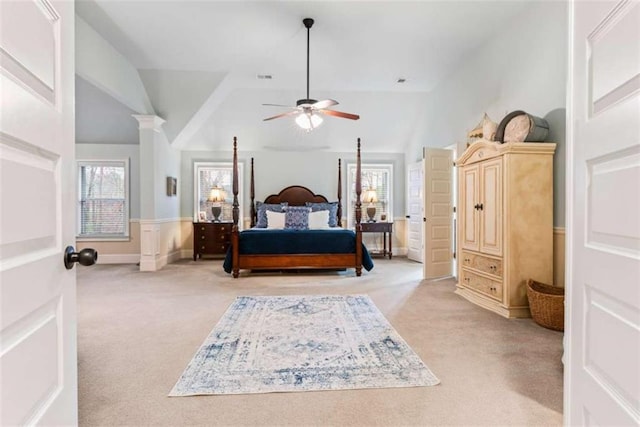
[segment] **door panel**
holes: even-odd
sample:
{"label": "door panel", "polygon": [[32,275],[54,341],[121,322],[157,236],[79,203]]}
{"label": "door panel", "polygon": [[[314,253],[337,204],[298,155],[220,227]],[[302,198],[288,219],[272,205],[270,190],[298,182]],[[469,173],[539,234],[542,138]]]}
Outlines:
{"label": "door panel", "polygon": [[409,215],[408,228],[408,258],[418,262],[423,262],[423,252],[424,245],[423,236],[424,234],[423,229],[424,225],[423,220],[424,215],[423,211],[424,207],[423,196],[423,172],[424,162],[422,160],[413,164],[409,165],[408,180],[408,198],[409,202],[408,211]]}
{"label": "door panel", "polygon": [[480,247],[480,238],[479,211],[473,207],[478,204],[480,189],[479,178],[479,169],[478,165],[465,166],[461,170],[461,181],[463,184],[462,192],[460,195],[460,210],[462,213],[461,223],[462,227],[461,234],[461,247],[464,249],[479,251]]}
{"label": "door panel", "polygon": [[482,217],[481,221],[480,240],[480,252],[501,256],[502,254],[502,158],[483,162],[481,169],[481,194],[480,201],[481,205],[480,214]]}
{"label": "door panel", "polygon": [[567,342],[565,359],[569,369],[565,369],[565,425],[640,425],[640,286],[640,138],[640,9],[640,3],[631,1],[611,2],[587,2],[577,1],[570,4],[570,51],[567,160],[569,181],[568,194],[566,321]]}
{"label": "door panel", "polygon": [[424,171],[425,178],[424,182],[425,206],[425,239],[424,278],[431,278],[452,275],[453,259],[452,231],[451,226],[453,221],[452,194],[452,170],[453,166],[452,151],[447,149],[425,148]]}
{"label": "door panel", "polygon": [[36,0],[16,2],[2,2],[0,49],[1,120],[0,125],[0,189],[2,196],[0,223],[0,280],[1,284],[0,359],[2,374],[0,425],[40,424],[45,425],[77,425],[77,387],[75,272],[66,270],[63,264],[64,247],[75,242],[74,119],[74,2]]}

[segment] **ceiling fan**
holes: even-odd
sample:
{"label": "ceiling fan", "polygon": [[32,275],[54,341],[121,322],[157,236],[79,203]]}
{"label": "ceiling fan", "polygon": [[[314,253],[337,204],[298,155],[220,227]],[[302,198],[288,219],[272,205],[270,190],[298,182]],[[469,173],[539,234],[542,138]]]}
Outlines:
{"label": "ceiling fan", "polygon": [[338,104],[336,100],[328,99],[318,101],[310,98],[309,93],[309,37],[310,29],[314,23],[314,19],[306,18],[302,21],[307,30],[307,84],[306,99],[298,99],[295,107],[277,104],[261,104],[267,106],[285,107],[293,109],[293,111],[283,113],[264,119],[266,121],[282,117],[296,116],[295,122],[302,128],[309,131],[319,126],[323,120],[321,115],[326,115],[356,120],[360,119],[359,115],[342,112],[328,109],[330,107]]}

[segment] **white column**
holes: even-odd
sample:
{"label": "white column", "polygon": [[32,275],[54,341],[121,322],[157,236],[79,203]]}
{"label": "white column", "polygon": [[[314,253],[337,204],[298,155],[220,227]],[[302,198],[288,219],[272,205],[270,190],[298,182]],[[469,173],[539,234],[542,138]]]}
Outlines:
{"label": "white column", "polygon": [[156,204],[157,199],[160,195],[156,194],[155,175],[156,156],[157,145],[156,141],[161,131],[161,127],[165,120],[155,115],[132,115],[139,123],[140,177],[140,255],[140,271],[156,271],[162,267],[160,254],[160,221],[157,217]]}

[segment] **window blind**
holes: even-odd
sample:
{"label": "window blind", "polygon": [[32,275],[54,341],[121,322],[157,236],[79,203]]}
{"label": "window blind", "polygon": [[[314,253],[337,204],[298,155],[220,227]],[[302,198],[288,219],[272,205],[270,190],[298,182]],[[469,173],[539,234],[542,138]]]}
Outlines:
{"label": "window blind", "polygon": [[79,167],[79,222],[79,236],[126,236],[128,228],[127,195],[126,186],[127,180],[125,162],[80,162]]}
{"label": "window blind", "polygon": [[232,188],[232,169],[221,167],[200,167],[198,170],[198,190],[197,199],[199,202],[198,210],[206,212],[208,221],[213,219],[211,208],[215,204],[207,199],[211,189],[214,187],[220,187],[224,190],[225,199],[223,203],[218,202],[218,205],[222,207],[222,212],[220,218],[223,221],[231,221],[231,205],[233,197]]}
{"label": "window blind", "polygon": [[[376,165],[368,164],[361,164],[361,192],[362,214],[361,221],[365,223],[368,219],[366,209],[371,206],[376,207],[375,220],[380,222],[382,213],[387,215],[387,221],[393,221],[392,202],[392,189],[391,184],[392,168],[392,164],[380,164]],[[349,165],[349,220],[352,227],[355,223],[355,203],[356,199],[355,188],[355,176],[356,170],[355,165]],[[370,203],[364,199],[367,190],[374,190],[377,198],[377,202]]]}

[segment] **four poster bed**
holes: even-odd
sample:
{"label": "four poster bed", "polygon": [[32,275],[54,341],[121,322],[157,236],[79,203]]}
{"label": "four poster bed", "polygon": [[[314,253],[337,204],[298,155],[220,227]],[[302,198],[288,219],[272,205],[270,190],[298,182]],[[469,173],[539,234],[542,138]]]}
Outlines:
{"label": "four poster bed", "polygon": [[[270,195],[262,202],[255,202],[254,163],[252,158],[251,165],[250,198],[251,228],[240,232],[238,228],[239,215],[238,189],[237,140],[234,136],[233,159],[233,221],[230,247],[223,265],[225,271],[237,279],[240,270],[260,270],[315,269],[338,270],[354,268],[357,276],[361,276],[363,266],[367,271],[373,269],[373,263],[369,254],[362,242],[361,219],[361,172],[360,139],[358,138],[356,162],[356,177],[355,232],[341,227],[342,206],[341,199],[341,159],[338,160],[338,181],[337,202],[330,202],[325,196],[317,194],[305,187],[297,185],[286,187],[277,194]],[[299,227],[289,228],[290,222]]]}

